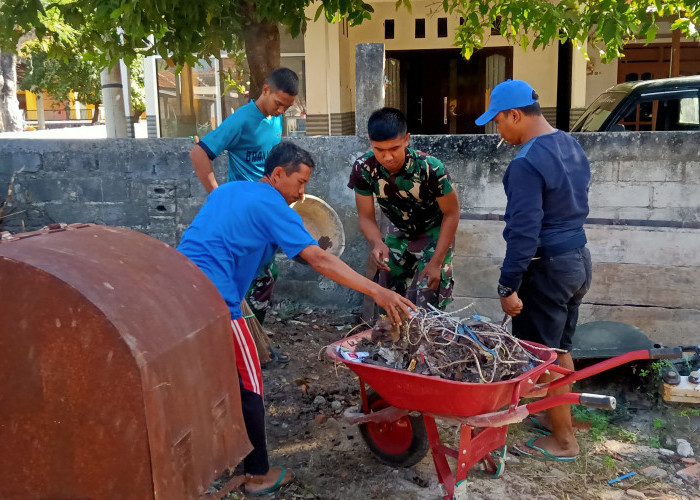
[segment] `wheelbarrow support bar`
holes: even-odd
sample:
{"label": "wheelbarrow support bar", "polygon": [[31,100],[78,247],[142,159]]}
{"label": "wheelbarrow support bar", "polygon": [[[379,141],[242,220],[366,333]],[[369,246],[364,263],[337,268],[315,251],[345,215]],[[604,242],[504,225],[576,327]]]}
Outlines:
{"label": "wheelbarrow support bar", "polygon": [[388,407],[380,410],[365,414],[359,411],[357,407],[353,407],[347,408],[343,415],[344,420],[352,425],[363,424],[370,422],[378,423],[389,422],[394,422],[410,413],[409,410],[397,408],[389,405]]}

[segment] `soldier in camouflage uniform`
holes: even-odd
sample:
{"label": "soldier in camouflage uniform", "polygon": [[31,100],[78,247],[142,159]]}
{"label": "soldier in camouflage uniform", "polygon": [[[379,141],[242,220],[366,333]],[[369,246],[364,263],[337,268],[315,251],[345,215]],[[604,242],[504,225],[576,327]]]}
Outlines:
{"label": "soldier in camouflage uniform", "polygon": [[[382,108],[371,115],[368,122],[368,131],[372,149],[354,163],[348,186],[354,190],[361,229],[371,248],[371,256],[378,269],[377,282],[405,296],[419,306],[425,307],[430,304],[443,310],[451,302],[453,284],[452,271],[452,251],[460,213],[458,198],[445,168],[440,160],[407,147],[411,135],[407,133],[406,121],[402,112],[392,108]],[[391,224],[384,238],[375,219],[374,197]]]}

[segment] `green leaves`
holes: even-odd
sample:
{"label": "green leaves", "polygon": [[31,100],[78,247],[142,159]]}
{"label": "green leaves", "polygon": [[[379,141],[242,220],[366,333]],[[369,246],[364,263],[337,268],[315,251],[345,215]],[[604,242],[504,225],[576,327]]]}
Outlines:
{"label": "green leaves", "polygon": [[460,15],[464,20],[455,37],[455,44],[462,46],[465,58],[483,46],[489,35],[494,20],[500,16],[500,34],[525,50],[544,47],[559,40],[571,40],[585,53],[588,42],[601,51],[603,59],[607,61],[620,56],[625,43],[637,38],[644,39],[648,43],[655,39],[658,31],[657,20],[662,17],[674,17],[673,28],[679,28],[686,37],[698,37],[697,25],[700,20],[700,3],[696,0],[563,0],[556,4],[547,0],[451,0],[449,7]]}
{"label": "green leaves", "polygon": [[[314,21],[337,22],[344,19],[353,26],[371,18],[375,8],[365,0],[197,0],[53,0],[0,0],[0,47],[14,48],[19,37],[33,29],[37,36],[45,40],[46,48],[53,56],[66,60],[74,53],[87,53],[100,64],[109,65],[122,58],[131,61],[138,55],[158,54],[171,59],[179,66],[228,51],[241,50],[245,28],[264,21],[280,24],[294,36],[303,34],[312,11]],[[652,42],[658,33],[658,18],[672,19],[674,29],[679,28],[685,37],[698,37],[699,0],[562,0],[557,3],[547,0],[444,0],[434,2],[438,9],[461,16],[465,22],[456,29],[455,43],[467,58],[485,45],[496,19],[500,19],[500,34],[525,50],[538,49],[560,40],[572,40],[584,51],[589,44],[602,51],[605,61],[617,57],[627,41],[637,38]],[[395,8],[411,11],[411,0],[395,0]]]}
{"label": "green leaves", "polygon": [[45,90],[55,100],[63,102],[69,98],[69,94],[73,91],[77,93],[81,102],[88,104],[96,104],[101,102],[100,68],[93,62],[85,59],[78,55],[61,59],[52,56],[45,51],[43,43],[37,39],[23,45],[22,55],[29,60],[28,71],[21,84],[21,88],[26,90],[37,91]]}

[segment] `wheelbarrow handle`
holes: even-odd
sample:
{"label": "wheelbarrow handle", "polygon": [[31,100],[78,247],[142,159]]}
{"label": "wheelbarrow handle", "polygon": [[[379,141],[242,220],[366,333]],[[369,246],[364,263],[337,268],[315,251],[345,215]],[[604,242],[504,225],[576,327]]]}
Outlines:
{"label": "wheelbarrow handle", "polygon": [[672,359],[681,358],[683,355],[683,348],[679,347],[675,347],[673,348],[663,348],[649,349],[649,359]]}
{"label": "wheelbarrow handle", "polygon": [[683,349],[679,347],[674,348],[666,348],[642,350],[631,351],[600,362],[564,376],[551,382],[548,387],[549,392],[561,387],[613,368],[632,361],[651,359],[663,359],[678,358],[682,357]]}
{"label": "wheelbarrow handle", "polygon": [[[475,427],[497,427],[517,423],[523,420],[529,415],[561,405],[566,404],[579,404],[585,406],[601,409],[612,410],[616,408],[616,400],[614,397],[594,394],[580,393],[565,393],[560,395],[551,396],[526,404],[505,410],[485,414],[456,418],[462,423]],[[444,416],[447,418],[454,418],[454,416]]]}
{"label": "wheelbarrow handle", "polygon": [[586,393],[582,393],[579,398],[579,404],[588,407],[606,410],[614,410],[616,407],[616,397],[594,394]]}
{"label": "wheelbarrow handle", "polygon": [[586,393],[566,393],[548,397],[534,401],[525,405],[529,413],[532,414],[564,404],[576,404],[601,409],[613,410],[616,406],[616,401],[615,397]]}

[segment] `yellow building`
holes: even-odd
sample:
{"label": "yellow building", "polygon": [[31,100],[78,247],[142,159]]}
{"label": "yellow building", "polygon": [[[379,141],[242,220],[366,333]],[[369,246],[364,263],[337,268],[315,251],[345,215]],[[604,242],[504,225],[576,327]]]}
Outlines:
{"label": "yellow building", "polygon": [[[322,20],[310,23],[304,37],[306,73],[315,77],[307,79],[307,130],[308,134],[353,134],[354,100],[355,67],[354,48],[357,43],[384,43],[386,52],[385,76],[387,105],[398,107],[406,113],[410,132],[428,134],[461,133],[482,133],[484,128],[474,126],[474,119],[486,109],[491,87],[507,78],[526,80],[538,91],[545,116],[560,127],[572,122],[604,90],[617,83],[628,80],[668,77],[671,37],[669,23],[663,23],[655,43],[645,47],[643,42],[629,44],[624,62],[601,63],[596,50],[588,46],[591,61],[587,61],[582,52],[569,45],[553,44],[543,49],[525,51],[507,40],[495,28],[484,42],[484,49],[475,52],[469,61],[462,59],[459,48],[454,47],[454,34],[460,22],[459,15],[446,15],[435,1],[412,1],[412,13],[404,8],[396,9],[394,0],[371,1],[375,10],[371,19],[356,27],[348,27],[347,23],[329,24]],[[700,42],[684,40],[682,44],[681,75],[700,74]],[[313,17],[311,9],[306,16]]]}
{"label": "yellow building", "polygon": [[64,102],[56,101],[45,93],[39,95],[31,91],[19,90],[18,95],[20,107],[24,112],[25,123],[30,127],[34,127],[38,126],[40,115],[40,109],[43,110],[43,118],[44,122],[62,122],[74,120],[92,120],[95,106],[82,104],[76,98],[75,94],[71,93],[68,100]]}

